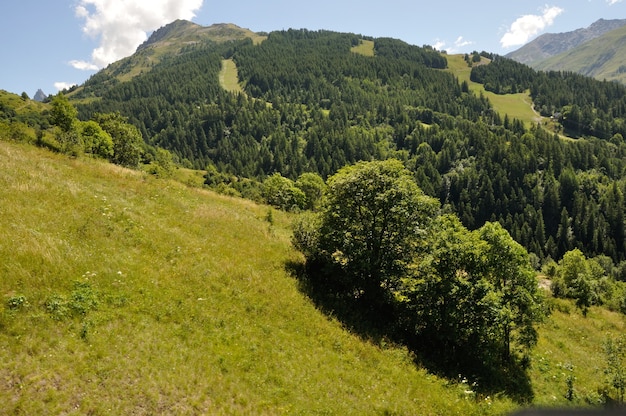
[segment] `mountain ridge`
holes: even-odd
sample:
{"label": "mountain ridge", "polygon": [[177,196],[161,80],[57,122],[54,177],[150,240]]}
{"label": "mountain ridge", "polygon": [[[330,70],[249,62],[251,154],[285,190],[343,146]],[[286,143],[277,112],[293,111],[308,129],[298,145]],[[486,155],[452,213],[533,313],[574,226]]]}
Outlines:
{"label": "mountain ridge", "polygon": [[591,40],[575,48],[539,62],[534,65],[536,70],[571,71],[601,80],[614,81],[626,83],[626,26],[622,26],[599,37]]}
{"label": "mountain ridge", "polygon": [[205,40],[211,40],[217,42],[223,42],[231,40],[240,40],[246,38],[255,38],[259,36],[248,29],[245,29],[231,23],[217,23],[210,26],[202,26],[187,20],[178,19],[154,31],[148,39],[137,48],[136,53],[154,46],[161,42],[164,43],[176,41],[188,44],[192,44]]}
{"label": "mountain ridge", "polygon": [[626,25],[626,19],[600,19],[585,28],[580,28],[573,31],[558,33],[547,33],[540,36],[516,50],[505,55],[506,57],[528,65],[532,67],[539,62],[549,58],[571,50],[589,41],[599,37],[607,33]]}

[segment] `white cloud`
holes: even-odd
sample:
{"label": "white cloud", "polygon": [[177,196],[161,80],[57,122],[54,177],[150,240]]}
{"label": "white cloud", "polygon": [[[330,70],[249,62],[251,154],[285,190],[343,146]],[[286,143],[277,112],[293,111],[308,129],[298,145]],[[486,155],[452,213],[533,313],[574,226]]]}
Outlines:
{"label": "white cloud", "polygon": [[611,6],[615,4],[619,3],[623,0],[606,0],[610,7]]}
{"label": "white cloud", "polygon": [[440,51],[444,50],[446,43],[445,41],[441,41],[440,39],[436,39],[436,40],[433,46],[435,49]]}
{"label": "white cloud", "polygon": [[75,68],[81,70],[98,70],[99,68],[98,66],[90,62],[77,60],[73,60],[69,62],[70,65]]}
{"label": "white cloud", "polygon": [[69,63],[76,68],[90,70],[101,68],[124,57],[131,55],[141,43],[147,39],[147,33],[177,19],[191,20],[202,6],[203,0],[135,0],[131,1],[121,0],[79,0],[75,9],[76,17],[84,19],[83,32],[89,36],[99,40],[99,46],[92,51],[91,62],[75,61]]}
{"label": "white cloud", "polygon": [[465,40],[462,36],[459,36],[455,42],[455,48],[460,48],[471,45],[475,42]]}
{"label": "white cloud", "polygon": [[433,47],[437,50],[441,51],[445,50],[447,53],[452,54],[458,53],[460,48],[474,44],[473,41],[464,40],[463,36],[459,36],[454,42],[453,46],[446,47],[447,43],[437,38]]}
{"label": "white cloud", "polygon": [[63,82],[55,82],[54,85],[55,88],[59,91],[66,89],[68,89],[77,84],[73,83]]}
{"label": "white cloud", "polygon": [[512,24],[506,34],[500,40],[502,47],[506,48],[524,44],[532,37],[554,23],[555,18],[561,14],[564,10],[558,7],[554,6],[553,7],[545,6],[540,15],[525,15],[520,17],[514,22]]}

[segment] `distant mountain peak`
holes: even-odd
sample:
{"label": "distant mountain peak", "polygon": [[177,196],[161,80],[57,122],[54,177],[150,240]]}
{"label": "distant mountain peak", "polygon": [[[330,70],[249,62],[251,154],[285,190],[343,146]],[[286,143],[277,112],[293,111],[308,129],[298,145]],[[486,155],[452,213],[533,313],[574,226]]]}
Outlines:
{"label": "distant mountain peak", "polygon": [[599,19],[586,28],[581,28],[573,31],[561,33],[547,33],[540,36],[518,49],[506,55],[506,57],[531,66],[535,64],[551,57],[575,48],[587,42],[603,35],[611,31],[626,25],[626,19]]}
{"label": "distant mountain peak", "polygon": [[193,43],[198,42],[204,39],[219,42],[255,36],[254,32],[230,23],[220,23],[205,27],[189,21],[178,19],[154,31],[149,38],[137,48],[137,52],[147,49],[153,45],[166,42],[174,42]]}
{"label": "distant mountain peak", "polygon": [[37,101],[42,102],[47,98],[46,94],[40,89],[38,89],[33,98],[33,100]]}
{"label": "distant mountain peak", "polygon": [[175,35],[188,30],[193,30],[200,27],[200,26],[192,22],[185,20],[178,19],[160,28],[153,32],[149,38],[137,48],[137,52],[141,50],[146,49],[151,45],[157,43],[157,42],[166,40],[177,36]]}

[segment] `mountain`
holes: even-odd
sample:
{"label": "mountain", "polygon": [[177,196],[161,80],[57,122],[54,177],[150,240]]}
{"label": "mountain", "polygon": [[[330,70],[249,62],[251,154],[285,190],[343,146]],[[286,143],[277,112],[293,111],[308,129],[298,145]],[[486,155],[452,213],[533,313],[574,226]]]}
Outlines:
{"label": "mountain", "polygon": [[208,27],[201,26],[189,21],[181,20],[177,20],[157,30],[141,45],[137,48],[137,52],[152,48],[164,47],[170,45],[189,45],[198,43],[203,41],[210,40],[217,42],[224,42],[248,38],[255,39],[260,36],[250,30],[241,28],[233,24],[215,24]]}
{"label": "mountain", "polygon": [[33,98],[36,101],[43,102],[47,97],[45,93],[40,89],[38,89]]}
{"label": "mountain", "polygon": [[[514,405],[509,400],[533,401],[537,406],[606,403],[613,394],[604,372],[601,342],[610,328],[623,333],[624,324],[596,324],[595,317],[624,309],[626,265],[626,87],[571,73],[544,73],[512,60],[487,54],[467,59],[392,39],[329,31],[285,30],[268,33],[260,43],[248,37],[226,40],[189,37],[200,28],[178,21],[133,55],[94,75],[86,84],[45,104],[14,95],[0,94],[0,200],[10,208],[0,219],[1,265],[0,343],[0,400],[15,414],[61,413],[72,406],[86,413],[266,414],[291,413],[503,414]],[[291,220],[299,220],[295,229],[313,245],[323,236],[306,229],[316,220],[249,201],[273,203],[271,191],[290,193],[293,182],[303,187],[305,175],[325,179],[354,162],[396,158],[408,185],[412,177],[425,194],[438,199],[445,216],[436,228],[437,246],[415,241],[420,254],[403,285],[410,290],[369,302],[362,289],[343,278],[345,252],[332,250],[306,265],[290,243]],[[569,300],[552,298],[547,305],[559,320],[545,322],[546,335],[531,356],[511,355],[509,340],[532,343],[534,336],[517,326],[503,338],[500,324],[474,333],[471,325],[485,313],[497,321],[515,319],[522,304],[494,315],[492,306],[518,297],[516,266],[493,269],[511,295],[483,297],[495,286],[476,266],[492,258],[499,265],[500,252],[514,255],[510,263],[531,265],[555,281],[554,295],[574,297],[588,315],[584,319]],[[194,166],[193,180],[230,197],[160,179],[152,168],[168,158],[179,166],[171,176]],[[508,242],[485,257],[483,239],[474,233],[489,223],[499,222],[522,247]],[[127,170],[98,158],[113,160],[129,145],[137,156],[136,170]],[[420,315],[438,325],[446,342],[434,342],[421,328]],[[404,302],[424,298],[431,290],[441,288],[423,314]],[[460,346],[476,345],[480,353],[467,360],[458,353]],[[531,120],[516,119],[518,105],[537,112]],[[522,365],[504,373],[498,364],[509,359]],[[352,192],[357,199],[373,196],[359,188]],[[415,360],[428,366],[431,376],[415,366]],[[522,276],[534,289],[530,268]],[[93,152],[111,142],[112,152]],[[386,228],[386,209],[381,209],[381,227]],[[430,230],[416,234],[428,240]],[[449,383],[434,375],[447,374]]]}
{"label": "mountain", "polygon": [[548,33],[542,35],[518,49],[506,55],[506,57],[528,65],[533,67],[540,62],[554,56],[573,49],[591,40],[599,37],[611,31],[626,25],[626,19],[616,19],[610,20],[600,19],[588,27],[564,33]]}
{"label": "mountain", "polygon": [[[623,221],[626,159],[626,88],[616,83],[603,83],[578,74],[547,74],[506,58],[479,55],[480,65],[471,66],[460,56],[448,56],[428,47],[420,47],[395,39],[321,30],[289,29],[258,35],[250,34],[237,38],[215,37],[225,26],[214,26],[212,31],[180,20],[154,33],[150,40],[133,55],[96,74],[68,96],[84,121],[93,118],[95,113],[120,112],[139,129],[148,147],[168,149],[177,165],[206,170],[205,184],[218,191],[262,202],[268,200],[263,182],[276,174],[295,182],[305,173],[314,173],[325,179],[343,167],[364,160],[399,158],[412,170],[421,189],[455,212],[469,229],[480,228],[486,221],[499,221],[512,236],[539,259],[557,259],[574,246],[590,256],[606,255],[616,264],[626,260],[626,231]],[[144,157],[149,162],[158,156],[151,152]],[[516,115],[532,113],[524,120]],[[559,186],[562,178],[569,186]]]}
{"label": "mountain", "polygon": [[[260,42],[264,37],[251,31],[232,24],[217,24],[207,27],[201,26],[189,21],[177,20],[152,33],[146,41],[138,47],[135,53],[131,56],[115,62],[106,67],[87,81],[87,85],[102,83],[107,86],[111,83],[126,82],[138,75],[148,73],[165,58],[171,59],[182,52],[186,48],[200,47],[207,44],[221,44],[248,39],[255,43]],[[80,95],[84,87],[80,86],[72,90]]]}
{"label": "mountain", "polygon": [[626,25],[584,43],[570,50],[533,64],[534,68],[540,70],[571,71],[601,80],[616,81],[626,84]]}

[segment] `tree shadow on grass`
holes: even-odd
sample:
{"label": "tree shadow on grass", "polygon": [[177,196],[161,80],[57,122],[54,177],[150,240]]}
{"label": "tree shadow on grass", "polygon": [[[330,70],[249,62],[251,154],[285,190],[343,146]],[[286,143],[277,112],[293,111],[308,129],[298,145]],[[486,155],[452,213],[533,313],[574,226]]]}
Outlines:
{"label": "tree shadow on grass", "polygon": [[493,364],[480,355],[480,351],[466,353],[460,352],[454,354],[439,346],[433,346],[426,348],[421,343],[413,343],[408,346],[414,353],[416,357],[416,364],[425,368],[431,373],[454,382],[466,382],[469,390],[473,391],[478,397],[494,396],[502,394],[520,404],[530,404],[534,397],[531,381],[528,372],[528,365],[521,359],[513,359],[504,364],[500,362]]}
{"label": "tree shadow on grass", "polygon": [[287,271],[297,280],[299,290],[308,297],[322,313],[339,321],[350,332],[375,345],[381,345],[388,342],[406,346],[415,356],[415,364],[436,375],[455,383],[466,379],[470,388],[480,397],[503,394],[521,404],[530,403],[534,396],[527,369],[529,364],[519,359],[510,360],[506,366],[490,364],[489,360],[481,356],[480,351],[464,352],[452,347],[438,345],[426,337],[417,336],[406,328],[392,302],[374,301],[355,291],[337,268],[327,264],[315,263],[290,262],[286,264]]}
{"label": "tree shadow on grass", "polygon": [[341,274],[330,266],[318,264],[313,266],[297,262],[289,262],[286,266],[287,271],[297,280],[299,290],[308,297],[321,312],[328,316],[336,319],[349,331],[367,341],[378,344],[391,338],[391,332],[389,324],[393,316],[393,311],[389,308],[374,307],[346,282],[341,278]]}

